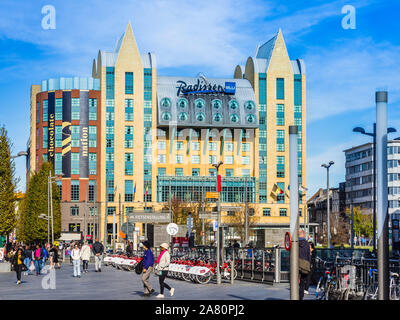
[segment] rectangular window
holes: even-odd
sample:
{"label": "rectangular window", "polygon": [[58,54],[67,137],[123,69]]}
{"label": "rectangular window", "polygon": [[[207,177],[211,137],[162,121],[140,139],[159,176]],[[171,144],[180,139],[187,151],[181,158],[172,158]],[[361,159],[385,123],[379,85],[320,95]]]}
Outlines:
{"label": "rectangular window", "polygon": [[198,168],[193,168],[192,171],[192,176],[200,176],[200,169]]}
{"label": "rectangular window", "polygon": [[233,169],[226,169],[225,172],[225,176],[228,177],[232,177],[234,173],[233,174]]}
{"label": "rectangular window", "polygon": [[225,156],[224,159],[224,163],[227,164],[233,164],[233,156]]}
{"label": "rectangular window", "polygon": [[48,100],[43,100],[43,122],[49,121],[48,120]]}
{"label": "rectangular window", "polygon": [[259,138],[266,138],[267,136],[267,131],[265,130],[261,130],[260,128],[259,133]]}
{"label": "rectangular window", "polygon": [[166,163],[166,156],[165,154],[162,154],[158,155],[158,163],[161,163],[162,164]]}
{"label": "rectangular window", "polygon": [[125,175],[133,175],[133,153],[125,153]]}
{"label": "rectangular window", "polygon": [[182,164],[183,162],[183,156],[181,155],[176,155],[175,159],[176,159],[175,163],[178,164]]}
{"label": "rectangular window", "polygon": [[79,153],[71,153],[71,174],[75,174],[79,175],[80,174],[79,159]]}
{"label": "rectangular window", "polygon": [[216,164],[217,162],[217,156],[215,155],[209,155],[209,164]]}
{"label": "rectangular window", "polygon": [[200,164],[200,155],[192,155],[192,163],[195,164]]}
{"label": "rectangular window", "polygon": [[166,174],[166,168],[158,168],[158,176],[165,176]]}
{"label": "rectangular window", "polygon": [[245,165],[249,165],[250,163],[250,157],[248,156],[242,156],[242,164]]}
{"label": "rectangular window", "polygon": [[43,163],[44,162],[48,161],[48,154],[44,153],[42,156]]}
{"label": "rectangular window", "polygon": [[277,111],[276,115],[277,119],[277,125],[285,125],[284,112],[284,104],[277,104]]}
{"label": "rectangular window", "polygon": [[79,207],[70,207],[70,216],[79,216]]}
{"label": "rectangular window", "polygon": [[62,147],[62,126],[58,126],[60,125],[56,126],[55,127],[55,147]]}
{"label": "rectangular window", "polygon": [[61,202],[62,198],[62,181],[58,180],[57,179],[56,183],[58,191],[59,199]]}
{"label": "rectangular window", "polygon": [[95,200],[95,193],[96,181],[92,180],[90,180],[89,183],[89,190],[88,201],[90,202],[94,202]]}
{"label": "rectangular window", "polygon": [[132,121],[134,120],[133,105],[133,99],[125,99],[125,121]]}
{"label": "rectangular window", "polygon": [[242,169],[242,176],[247,177],[251,176],[250,175],[250,169]]}
{"label": "rectangular window", "polygon": [[39,102],[37,102],[36,107],[36,123],[39,123]]}
{"label": "rectangular window", "polygon": [[217,171],[215,170],[217,169],[209,169],[209,176],[216,176]]}
{"label": "rectangular window", "polygon": [[284,130],[277,130],[277,147],[276,151],[281,152],[283,152],[285,150],[284,139]]}
{"label": "rectangular window", "polygon": [[181,141],[176,141],[176,150],[183,150],[183,142]]}
{"label": "rectangular window", "polygon": [[106,209],[108,209],[107,211],[107,215],[111,216],[115,214],[116,212],[116,207],[109,207]]}
{"label": "rectangular window", "polygon": [[166,141],[162,140],[163,141],[158,141],[158,150],[166,150]]}
{"label": "rectangular window", "polygon": [[125,126],[125,148],[133,148],[133,126]]}
{"label": "rectangular window", "polygon": [[71,147],[79,147],[80,145],[80,136],[81,138],[80,131],[80,126],[78,125],[71,125]]}
{"label": "rectangular window", "polygon": [[63,99],[61,98],[56,98],[55,101],[55,120],[62,120],[62,106],[63,108],[62,101]]}
{"label": "rectangular window", "polygon": [[196,141],[193,141],[192,144],[192,150],[195,151],[200,151],[200,142]]}
{"label": "rectangular window", "polygon": [[43,145],[43,149],[49,148],[48,147],[48,127],[43,127],[43,137],[42,141]]}
{"label": "rectangular window", "polygon": [[276,99],[284,99],[284,78],[277,78],[276,81]]}
{"label": "rectangular window", "polygon": [[72,98],[71,101],[71,120],[80,120],[80,98]]}
{"label": "rectangular window", "polygon": [[125,72],[125,94],[133,94],[133,72]]}
{"label": "rectangular window", "polygon": [[217,143],[215,142],[209,142],[209,150],[212,151],[216,151],[217,149]]}
{"label": "rectangular window", "polygon": [[125,180],[125,202],[132,202],[133,200],[133,180]]}
{"label": "rectangular window", "polygon": [[89,147],[96,147],[97,145],[97,127],[95,126],[89,126]]}
{"label": "rectangular window", "polygon": [[79,201],[79,180],[71,180],[71,201]]}
{"label": "rectangular window", "polygon": [[89,153],[89,174],[92,175],[96,175],[97,163],[97,154],[95,153]]}
{"label": "rectangular window", "polygon": [[54,163],[55,167],[55,173],[56,175],[60,175],[62,172],[62,154],[60,153],[55,153],[55,159],[54,157],[55,165]]}
{"label": "rectangular window", "polygon": [[232,152],[234,151],[234,147],[232,142],[228,142],[225,144],[226,150],[227,151]]}
{"label": "rectangular window", "polygon": [[250,150],[250,143],[242,143],[242,151],[247,152],[251,151]]}
{"label": "rectangular window", "polygon": [[285,160],[284,156],[277,156],[277,177],[280,178],[284,178],[285,176]]}
{"label": "rectangular window", "polygon": [[183,176],[183,168],[175,168],[175,176]]}
{"label": "rectangular window", "polygon": [[271,209],[269,208],[263,208],[263,216],[271,216]]}
{"label": "rectangular window", "polygon": [[287,216],[287,209],[285,208],[281,208],[280,211],[280,216]]}
{"label": "rectangular window", "polygon": [[151,122],[152,120],[152,114],[144,114],[144,122]]}
{"label": "rectangular window", "polygon": [[89,98],[89,120],[92,120],[96,121],[97,119],[97,99],[95,98]]}

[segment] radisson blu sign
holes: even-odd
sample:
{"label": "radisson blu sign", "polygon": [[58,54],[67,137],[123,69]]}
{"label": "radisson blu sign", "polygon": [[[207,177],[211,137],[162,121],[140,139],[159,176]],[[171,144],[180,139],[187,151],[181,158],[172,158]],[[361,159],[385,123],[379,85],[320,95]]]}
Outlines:
{"label": "radisson blu sign", "polygon": [[179,80],[177,82],[177,97],[181,94],[187,95],[188,94],[235,94],[236,88],[236,82],[225,82],[225,88],[221,85],[213,84],[204,82],[204,80],[197,79],[197,83],[193,85],[189,84],[189,86],[186,82]]}

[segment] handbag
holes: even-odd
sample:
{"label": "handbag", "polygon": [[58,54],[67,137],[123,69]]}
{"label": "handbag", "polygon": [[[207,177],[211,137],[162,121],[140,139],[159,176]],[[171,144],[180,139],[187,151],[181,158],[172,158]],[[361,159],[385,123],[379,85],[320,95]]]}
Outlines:
{"label": "handbag", "polygon": [[22,271],[24,272],[28,270],[28,269],[25,264],[22,264]]}
{"label": "handbag", "polygon": [[300,258],[299,259],[299,269],[300,273],[307,275],[310,271],[311,269],[310,262],[307,260]]}
{"label": "handbag", "polygon": [[140,275],[143,271],[143,260],[142,260],[136,265],[135,270],[136,274]]}
{"label": "handbag", "polygon": [[29,268],[29,269],[32,273],[35,269],[35,266],[33,262],[31,262],[31,264]]}
{"label": "handbag", "polygon": [[154,268],[154,272],[156,276],[161,276],[162,274],[162,270],[157,269],[160,267],[158,265]]}

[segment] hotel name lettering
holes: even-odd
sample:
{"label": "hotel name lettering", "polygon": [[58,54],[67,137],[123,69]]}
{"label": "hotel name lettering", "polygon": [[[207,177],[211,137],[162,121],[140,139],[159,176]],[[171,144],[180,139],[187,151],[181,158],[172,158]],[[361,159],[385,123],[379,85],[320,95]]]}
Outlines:
{"label": "hotel name lettering", "polygon": [[182,92],[182,94],[197,93],[201,94],[204,93],[225,93],[224,87],[221,85],[214,84],[214,85],[206,83],[202,80],[197,79],[197,83],[193,85],[191,84],[188,85],[186,82],[179,80],[177,82],[177,96],[179,96]]}

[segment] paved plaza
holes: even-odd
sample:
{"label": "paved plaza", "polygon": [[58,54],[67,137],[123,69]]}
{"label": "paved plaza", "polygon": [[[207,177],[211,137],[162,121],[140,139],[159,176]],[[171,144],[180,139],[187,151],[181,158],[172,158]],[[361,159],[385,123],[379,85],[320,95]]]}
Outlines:
{"label": "paved plaza", "polygon": [[[17,286],[15,272],[0,273],[0,300],[28,300],[33,299],[50,300],[129,300],[154,299],[159,290],[158,276],[152,275],[150,281],[156,292],[150,298],[142,297],[143,289],[141,278],[134,272],[121,271],[111,267],[103,267],[101,273],[95,273],[94,264],[90,264],[88,274],[82,274],[81,278],[74,278],[72,265],[63,264],[61,270],[56,270],[55,277],[55,289],[43,289],[42,282],[46,275],[35,276],[37,275],[22,276],[22,283]],[[280,284],[272,285],[238,281],[233,285],[227,282],[219,286],[215,283],[210,283],[202,285],[167,278],[166,282],[175,288],[175,295],[170,298],[168,290],[165,290],[165,299],[184,300],[282,300],[290,300],[289,284]],[[313,299],[315,295],[307,295],[304,299]],[[314,292],[312,288],[310,293]]]}

